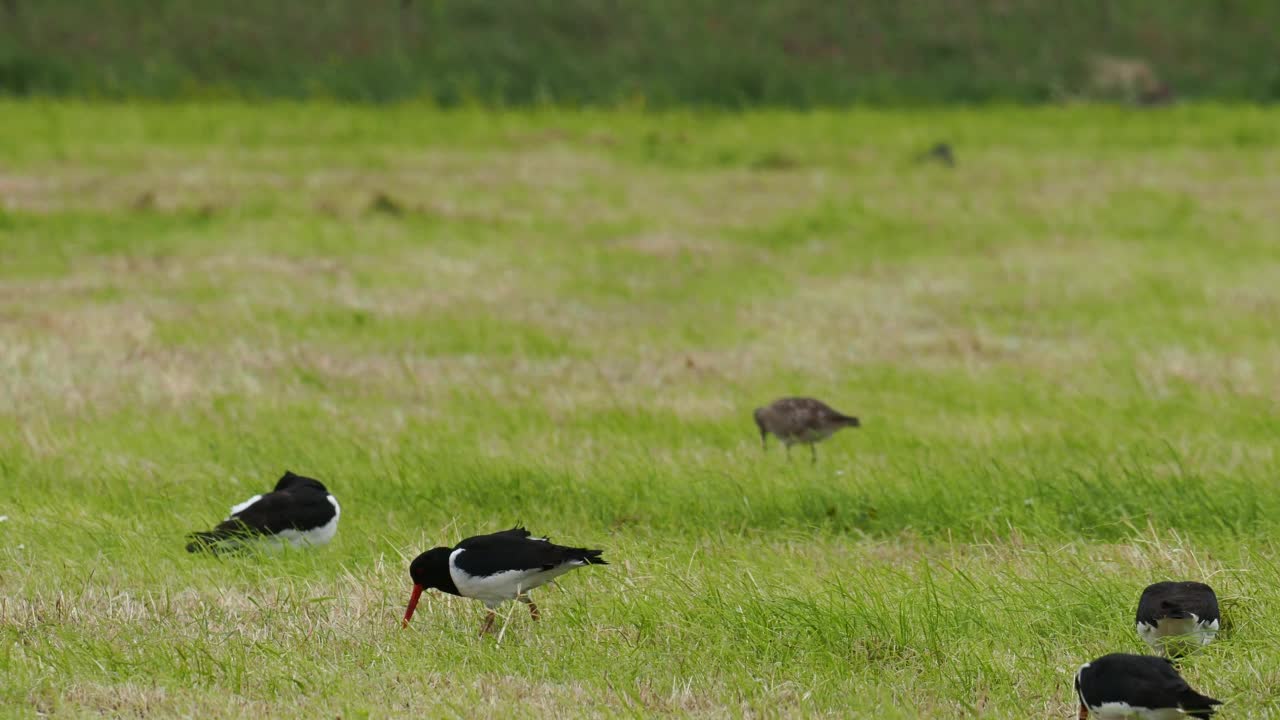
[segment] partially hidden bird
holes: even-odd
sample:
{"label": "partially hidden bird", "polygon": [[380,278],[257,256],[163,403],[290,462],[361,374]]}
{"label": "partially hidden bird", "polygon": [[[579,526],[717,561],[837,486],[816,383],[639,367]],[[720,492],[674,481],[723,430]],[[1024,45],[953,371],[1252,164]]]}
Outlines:
{"label": "partially hidden bird", "polygon": [[341,511],[337,500],[319,480],[286,471],[271,492],[257,495],[232,507],[229,516],[211,530],[191,533],[186,548],[188,552],[209,552],[217,554],[257,545],[265,549],[276,549],[286,544],[296,547],[309,547],[327,544],[335,536]]}
{"label": "partially hidden bird", "polygon": [[1192,581],[1164,581],[1148,585],[1140,596],[1136,614],[1136,629],[1140,637],[1154,649],[1167,655],[1177,655],[1190,648],[1206,645],[1213,641],[1219,631],[1221,618],[1216,593],[1208,584]]}

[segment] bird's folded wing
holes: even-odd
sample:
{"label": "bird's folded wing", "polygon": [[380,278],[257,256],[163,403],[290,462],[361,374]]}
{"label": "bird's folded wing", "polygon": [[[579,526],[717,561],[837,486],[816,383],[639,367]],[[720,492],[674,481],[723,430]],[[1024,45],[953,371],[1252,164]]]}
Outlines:
{"label": "bird's folded wing", "polygon": [[214,531],[230,531],[241,529],[264,534],[275,534],[291,528],[308,529],[322,526],[332,518],[335,510],[325,497],[312,494],[272,493],[265,495],[229,518],[218,526]]}
{"label": "bird's folded wing", "polygon": [[555,545],[540,539],[516,537],[506,532],[466,539],[457,546],[464,551],[459,557],[459,565],[471,575],[487,575],[514,570],[549,569],[573,560],[572,549]]}

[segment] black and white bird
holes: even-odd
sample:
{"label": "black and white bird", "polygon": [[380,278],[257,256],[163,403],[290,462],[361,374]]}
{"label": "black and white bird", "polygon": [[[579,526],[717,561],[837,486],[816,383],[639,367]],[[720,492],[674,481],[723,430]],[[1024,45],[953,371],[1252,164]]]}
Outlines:
{"label": "black and white bird", "polygon": [[285,471],[272,492],[257,495],[232,507],[227,518],[211,530],[189,534],[188,552],[208,551],[218,553],[236,549],[251,543],[259,543],[266,549],[278,548],[287,543],[295,547],[316,546],[327,544],[335,536],[340,515],[339,503],[320,481]]}
{"label": "black and white bird", "polygon": [[1110,654],[1084,664],[1075,677],[1075,689],[1079,702],[1078,720],[1086,720],[1092,711],[1101,720],[1137,719],[1142,720],[1173,720],[1187,716],[1198,718],[1210,718],[1222,702],[1193,691],[1168,659],[1149,655]]}
{"label": "black and white bird", "polygon": [[839,412],[819,400],[805,397],[789,397],[776,400],[767,406],[755,409],[753,415],[760,434],[763,449],[767,450],[767,435],[772,433],[785,445],[788,459],[792,444],[809,444],[812,461],[816,462],[816,443],[823,441],[842,428],[850,427],[855,428],[860,427],[860,419]]}
{"label": "black and white bird", "polygon": [[1140,637],[1155,650],[1168,654],[1190,646],[1203,646],[1213,641],[1220,627],[1220,616],[1217,598],[1213,588],[1203,583],[1191,581],[1181,582],[1166,581],[1156,583],[1145,588],[1139,599],[1136,616],[1136,629]]}
{"label": "black and white bird", "polygon": [[489,610],[480,635],[490,632],[496,616],[495,608],[506,601],[517,600],[527,605],[534,620],[540,619],[538,608],[528,596],[528,592],[575,568],[592,564],[607,565],[600,550],[560,546],[552,543],[547,538],[533,537],[528,530],[518,526],[509,530],[466,538],[453,547],[437,547],[420,554],[411,564],[412,594],[401,625],[406,628],[416,609],[421,593],[426,589],[435,589],[450,594],[482,601]]}

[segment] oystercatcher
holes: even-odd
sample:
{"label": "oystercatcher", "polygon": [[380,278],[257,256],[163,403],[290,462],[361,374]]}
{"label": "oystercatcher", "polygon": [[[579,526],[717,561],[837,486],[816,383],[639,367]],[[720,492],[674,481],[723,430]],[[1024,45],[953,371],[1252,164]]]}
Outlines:
{"label": "oystercatcher", "polygon": [[1153,648],[1166,654],[1179,651],[1186,646],[1207,645],[1215,638],[1220,626],[1220,615],[1216,594],[1210,586],[1199,582],[1179,582],[1165,581],[1150,585],[1143,591],[1138,604],[1136,616],[1136,628],[1139,636]]}
{"label": "oystercatcher", "polygon": [[763,448],[767,451],[767,435],[772,432],[785,446],[789,460],[791,444],[809,444],[812,461],[816,463],[816,443],[823,441],[839,430],[846,427],[861,427],[858,417],[844,415],[818,400],[811,398],[789,397],[777,400],[765,407],[755,409],[753,415],[760,434]]}
{"label": "oystercatcher", "polygon": [[529,597],[528,592],[577,567],[593,564],[608,565],[601,555],[603,551],[554,545],[547,538],[535,537],[520,525],[509,530],[466,538],[452,548],[438,547],[422,553],[411,563],[410,572],[413,583],[412,594],[403,619],[402,627],[407,627],[424,589],[436,589],[446,593],[482,601],[488,609],[481,636],[490,631],[496,616],[495,608],[504,602],[514,599],[528,605],[533,620],[539,619],[539,610]]}
{"label": "oystercatcher", "polygon": [[232,507],[228,517],[210,531],[192,533],[188,537],[193,540],[186,547],[189,553],[206,550],[216,553],[232,550],[254,541],[266,541],[266,547],[278,547],[287,542],[295,547],[324,545],[336,535],[340,511],[339,503],[320,481],[285,471],[272,492],[258,495]]}
{"label": "oystercatcher", "polygon": [[1075,677],[1075,690],[1079,700],[1078,720],[1085,720],[1091,711],[1103,719],[1138,718],[1142,720],[1172,720],[1186,716],[1209,719],[1221,702],[1192,690],[1179,674],[1169,659],[1155,656],[1124,654],[1110,654],[1084,664]]}

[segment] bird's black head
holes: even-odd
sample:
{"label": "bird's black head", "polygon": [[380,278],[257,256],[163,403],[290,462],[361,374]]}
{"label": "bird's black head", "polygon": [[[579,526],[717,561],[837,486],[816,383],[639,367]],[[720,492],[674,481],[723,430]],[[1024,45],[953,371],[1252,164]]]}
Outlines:
{"label": "bird's black head", "polygon": [[435,589],[455,595],[459,594],[449,571],[449,559],[452,549],[445,547],[436,547],[417,556],[410,565],[410,575],[413,582],[412,594],[404,616],[402,626],[406,628],[415,611],[421,594],[426,589]]}
{"label": "bird's black head", "polygon": [[410,575],[414,585],[419,585],[426,589],[436,589],[456,594],[456,589],[449,571],[449,559],[452,549],[445,547],[436,547],[421,554],[414,559],[410,567]]}
{"label": "bird's black head", "polygon": [[321,482],[313,478],[298,475],[290,471],[286,470],[285,474],[280,478],[274,490],[278,492],[283,490],[307,488],[318,490],[327,494],[328,490]]}

